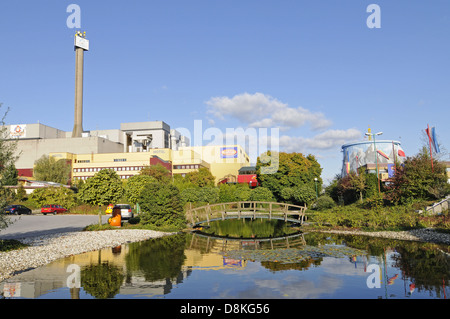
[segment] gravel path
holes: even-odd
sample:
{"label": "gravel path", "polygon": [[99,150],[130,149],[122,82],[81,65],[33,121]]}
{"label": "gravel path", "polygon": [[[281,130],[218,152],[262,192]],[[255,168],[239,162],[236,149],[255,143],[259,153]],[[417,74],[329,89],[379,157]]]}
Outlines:
{"label": "gravel path", "polygon": [[0,253],[0,282],[7,278],[11,277],[17,273],[26,270],[42,266],[58,259],[90,251],[93,251],[105,248],[118,246],[127,243],[147,240],[152,238],[156,238],[172,234],[162,232],[147,230],[130,230],[120,229],[122,230],[88,231],[53,234],[43,236],[22,238],[18,240],[31,246],[23,249]]}

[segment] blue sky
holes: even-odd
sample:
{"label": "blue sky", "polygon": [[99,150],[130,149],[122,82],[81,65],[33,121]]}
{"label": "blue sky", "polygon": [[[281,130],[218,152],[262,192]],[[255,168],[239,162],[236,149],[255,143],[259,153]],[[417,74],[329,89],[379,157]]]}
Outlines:
{"label": "blue sky", "polygon": [[[382,139],[399,140],[408,156],[416,154],[423,144],[423,131],[427,125],[435,126],[441,147],[449,149],[450,62],[450,2],[446,0],[423,1],[285,0],[204,0],[64,1],[60,0],[30,1],[17,0],[0,2],[0,102],[11,109],[6,121],[12,124],[41,123],[67,131],[73,129],[74,87],[74,66],[73,35],[77,30],[86,31],[91,50],[85,53],[84,116],[83,128],[87,130],[120,128],[120,123],[153,120],[163,120],[173,128],[185,128],[194,133],[194,120],[202,120],[203,131],[212,126],[225,133],[227,128],[279,128],[280,150],[315,154],[323,168],[323,177],[325,181],[340,172],[342,155],[340,150],[341,144],[362,139],[368,127],[374,132],[383,131]],[[65,10],[72,2],[81,8],[81,29],[70,29],[65,22],[70,14]],[[366,21],[370,14],[365,10],[372,2],[381,8],[381,28],[368,28]]]}

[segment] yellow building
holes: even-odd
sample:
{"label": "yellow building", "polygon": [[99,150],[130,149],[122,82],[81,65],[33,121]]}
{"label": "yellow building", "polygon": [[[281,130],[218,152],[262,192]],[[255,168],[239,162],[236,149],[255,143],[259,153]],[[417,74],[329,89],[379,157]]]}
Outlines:
{"label": "yellow building", "polygon": [[72,180],[80,179],[84,180],[93,176],[102,169],[113,169],[123,180],[140,173],[138,172],[146,166],[161,164],[174,174],[179,174],[184,175],[203,167],[209,169],[216,180],[216,183],[228,175],[238,176],[238,171],[241,167],[249,165],[249,158],[241,146],[235,145],[230,146],[208,146],[182,147],[177,150],[167,149],[150,149],[146,152],[82,154],[64,153],[49,153],[50,156],[71,161],[72,167]]}

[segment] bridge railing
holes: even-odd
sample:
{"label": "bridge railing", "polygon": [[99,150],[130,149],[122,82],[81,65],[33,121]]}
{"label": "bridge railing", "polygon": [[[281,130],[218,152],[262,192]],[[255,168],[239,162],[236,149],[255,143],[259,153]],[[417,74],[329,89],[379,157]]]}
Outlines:
{"label": "bridge railing", "polygon": [[305,219],[306,206],[302,206],[284,203],[255,201],[240,201],[238,202],[234,202],[210,204],[200,207],[187,209],[186,216],[193,226],[202,222],[208,222],[212,220],[221,219],[223,220],[228,217],[246,218],[250,217],[255,218],[259,217],[278,218],[283,217],[285,221],[292,217],[296,217],[295,219],[302,224]]}

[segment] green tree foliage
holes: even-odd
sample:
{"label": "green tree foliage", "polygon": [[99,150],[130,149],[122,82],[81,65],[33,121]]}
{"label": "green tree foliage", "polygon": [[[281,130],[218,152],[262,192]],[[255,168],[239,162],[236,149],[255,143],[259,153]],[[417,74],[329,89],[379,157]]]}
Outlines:
{"label": "green tree foliage", "polygon": [[283,200],[291,203],[297,205],[308,205],[316,199],[316,193],[315,189],[312,189],[310,185],[301,185],[296,187],[287,187],[282,190],[280,195]]}
{"label": "green tree foliage", "polygon": [[5,168],[2,172],[1,179],[1,185],[10,186],[16,186],[18,182],[18,172],[13,162],[7,166]]}
{"label": "green tree foliage", "polygon": [[80,273],[81,285],[87,293],[98,299],[112,298],[120,292],[120,288],[123,282],[124,275],[121,268],[114,265],[110,265],[107,261],[102,263],[89,265],[83,268]]}
{"label": "green tree foliage", "polygon": [[171,172],[166,168],[162,165],[158,163],[158,164],[150,166],[144,167],[140,172],[141,175],[147,175],[152,177],[161,182],[166,183],[170,182],[172,177],[171,176]]}
{"label": "green tree foliage", "polygon": [[407,158],[403,165],[397,165],[395,174],[390,184],[386,188],[386,198],[393,203],[407,203],[417,199],[430,200],[438,199],[446,194],[447,182],[446,168],[444,164],[438,161],[434,160],[432,170],[431,163],[431,159],[425,147],[416,156]]}
{"label": "green tree foliage", "polygon": [[[18,144],[14,141],[9,140],[9,127],[5,125],[5,119],[9,109],[7,109],[2,117],[0,117],[0,212],[14,199],[14,195],[12,191],[3,186],[9,184],[8,177],[8,167],[13,166],[17,158],[18,157],[14,155]],[[0,229],[6,228],[11,223],[8,217],[0,213]],[[0,110],[2,106],[0,102]]]}
{"label": "green tree foliage", "polygon": [[251,191],[250,187],[246,184],[221,184],[218,186],[219,190],[219,202],[225,203],[227,202],[248,201],[250,197]]}
{"label": "green tree foliage", "polygon": [[209,203],[211,204],[219,202],[219,189],[214,187],[193,187],[189,188],[186,188],[179,193],[184,202],[190,202],[194,203],[195,202]]}
{"label": "green tree foliage", "polygon": [[60,205],[67,209],[74,207],[77,203],[77,199],[75,193],[70,189],[63,187],[45,187],[36,189],[30,194],[29,199],[35,202],[38,206],[49,205]]}
{"label": "green tree foliage", "polygon": [[321,195],[313,205],[315,210],[319,210],[319,211],[328,209],[332,208],[336,205],[333,199],[328,195]]}
{"label": "green tree foliage", "polygon": [[253,189],[252,189],[248,200],[251,201],[258,201],[271,202],[276,201],[271,190],[265,187],[258,187]]}
{"label": "green tree foliage", "polygon": [[165,183],[153,182],[146,185],[141,192],[138,202],[143,213],[141,213],[141,223],[144,225],[149,224],[158,227],[174,227],[181,230],[185,225],[184,207],[184,202],[178,189],[174,185]]}
{"label": "green tree foliage", "polygon": [[126,267],[130,272],[137,272],[143,275],[146,281],[151,282],[177,278],[181,271],[185,257],[184,251],[186,244],[186,233],[178,234],[136,243],[129,246],[129,250],[125,257]]}
{"label": "green tree foliage", "polygon": [[60,159],[58,160],[53,157],[49,157],[48,155],[44,155],[36,161],[33,171],[34,178],[37,180],[53,182],[63,184],[68,184],[70,179],[70,173],[71,167],[65,159]]}
{"label": "green tree foliage", "polygon": [[121,199],[124,194],[124,190],[122,182],[120,178],[116,172],[110,169],[103,169],[90,178],[80,187],[79,191],[78,196],[80,200],[87,204],[99,206],[105,205],[116,202]]}
{"label": "green tree foliage", "polygon": [[215,186],[215,178],[211,173],[209,169],[202,167],[197,170],[199,171],[194,171],[187,173],[185,177],[192,185],[200,187],[206,187],[204,186],[213,187]]}
{"label": "green tree foliage", "polygon": [[141,192],[146,185],[157,180],[153,177],[148,175],[141,174],[139,175],[135,175],[129,178],[125,186],[125,195],[127,199],[130,203],[135,204],[137,203]]}
{"label": "green tree foliage", "polygon": [[[315,183],[314,178],[318,178],[318,190],[320,193],[322,182],[321,176],[322,169],[314,156],[312,155],[305,156],[300,153],[288,153],[280,152],[277,159],[276,153],[267,152],[259,157],[258,158],[256,166],[257,172],[257,178],[261,186],[265,187],[272,191],[276,199],[282,200],[281,192],[284,188],[291,187],[298,187],[302,185],[306,185],[315,190]],[[264,174],[264,169],[271,165],[278,166],[278,170],[270,170],[268,174]],[[271,158],[272,160],[269,164],[267,158]]]}

